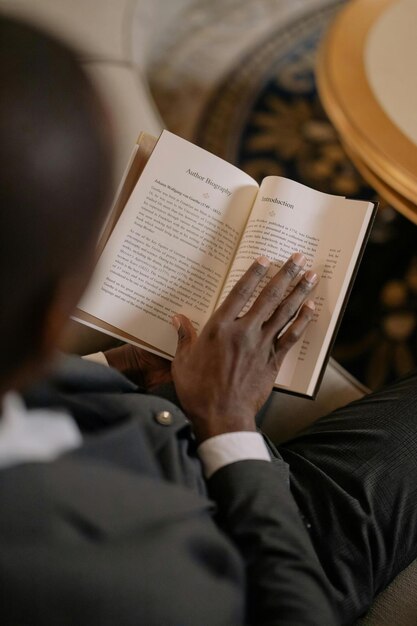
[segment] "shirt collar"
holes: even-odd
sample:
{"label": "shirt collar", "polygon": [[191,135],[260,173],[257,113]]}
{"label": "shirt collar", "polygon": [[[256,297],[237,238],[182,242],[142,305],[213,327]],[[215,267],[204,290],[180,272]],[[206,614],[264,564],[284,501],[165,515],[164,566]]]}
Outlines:
{"label": "shirt collar", "polygon": [[19,394],[10,391],[4,396],[0,424],[0,468],[8,467],[25,462],[44,462],[53,460],[65,453],[81,445],[82,436],[73,418],[63,410],[40,409],[28,410]]}

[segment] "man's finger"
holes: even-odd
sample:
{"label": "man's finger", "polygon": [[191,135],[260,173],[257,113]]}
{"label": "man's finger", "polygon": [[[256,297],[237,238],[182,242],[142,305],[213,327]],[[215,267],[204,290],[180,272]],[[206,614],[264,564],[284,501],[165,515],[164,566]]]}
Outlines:
{"label": "man's finger", "polygon": [[221,315],[222,317],[235,319],[240,313],[255,291],[259,283],[266,274],[271,262],[266,257],[261,256],[253,263],[232,289],[216,313]]}
{"label": "man's finger", "polygon": [[315,308],[314,302],[312,300],[308,300],[301,308],[296,318],[282,335],[276,340],[275,347],[275,353],[281,362],[291,347],[300,339],[313,317]]}
{"label": "man's finger", "polygon": [[284,298],[286,293],[292,282],[297,276],[307,261],[302,253],[297,252],[290,257],[277,273],[268,283],[261,292],[246,315],[247,318],[257,320],[262,324],[267,320],[280,304]]}
{"label": "man's finger", "polygon": [[176,329],[178,334],[178,338],[177,353],[181,349],[186,345],[196,339],[197,334],[190,320],[185,316],[181,314],[177,314],[172,318],[172,322]]}
{"label": "man's finger", "polygon": [[316,273],[312,271],[308,271],[297,284],[282,302],[263,326],[264,332],[272,338],[278,335],[278,334],[296,314],[298,310],[310,293],[315,287],[318,281],[318,277]]}

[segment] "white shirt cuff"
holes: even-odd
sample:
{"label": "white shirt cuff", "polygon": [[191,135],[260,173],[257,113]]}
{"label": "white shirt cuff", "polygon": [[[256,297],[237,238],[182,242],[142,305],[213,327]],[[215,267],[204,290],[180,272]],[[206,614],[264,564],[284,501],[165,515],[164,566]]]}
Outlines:
{"label": "white shirt cuff", "polygon": [[108,362],[103,352],[98,352],[92,354],[86,355],[82,357],[83,359],[94,362],[100,364],[108,366]]}
{"label": "white shirt cuff", "polygon": [[199,456],[203,464],[204,472],[207,479],[211,477],[214,473],[222,467],[235,462],[243,460],[257,460],[272,461],[261,433],[248,431],[221,434],[208,439],[201,444],[197,450]]}

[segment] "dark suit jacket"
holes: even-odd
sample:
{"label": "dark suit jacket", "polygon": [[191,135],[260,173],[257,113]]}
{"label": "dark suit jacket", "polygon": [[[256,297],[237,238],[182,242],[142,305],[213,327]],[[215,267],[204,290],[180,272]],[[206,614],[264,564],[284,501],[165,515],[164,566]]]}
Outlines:
{"label": "dark suit jacket", "polygon": [[[53,462],[22,464],[0,471],[0,621],[1,625],[88,626],[237,626],[243,623],[292,625],[311,624],[326,626],[336,623],[330,603],[327,583],[289,490],[287,468],[278,455],[272,464],[262,461],[242,461],[222,468],[205,484],[188,422],[179,408],[165,397],[176,399],[170,386],[160,390],[164,397],[146,395],[113,369],[71,358],[63,361],[54,376],[25,395],[28,406],[66,407],[84,432],[84,445]],[[174,417],[173,425],[163,426],[154,419],[160,410],[169,410]]]}

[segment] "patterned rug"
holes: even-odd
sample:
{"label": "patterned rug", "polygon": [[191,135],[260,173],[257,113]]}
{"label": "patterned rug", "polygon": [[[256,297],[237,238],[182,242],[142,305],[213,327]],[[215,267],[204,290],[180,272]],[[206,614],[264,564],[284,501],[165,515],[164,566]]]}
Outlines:
{"label": "patterned rug", "polygon": [[[336,0],[320,6],[308,0],[293,19],[261,37],[212,88],[199,112],[190,138],[196,143],[237,165],[259,181],[265,176],[276,174],[291,178],[321,191],[355,198],[379,200],[381,205],[335,345],[333,356],[370,388],[375,389],[412,369],[417,361],[417,228],[402,217],[375,194],[351,164],[320,104],[314,78],[314,65],[317,48],[324,31],[344,2]],[[179,130],[172,125],[174,133]]]}

